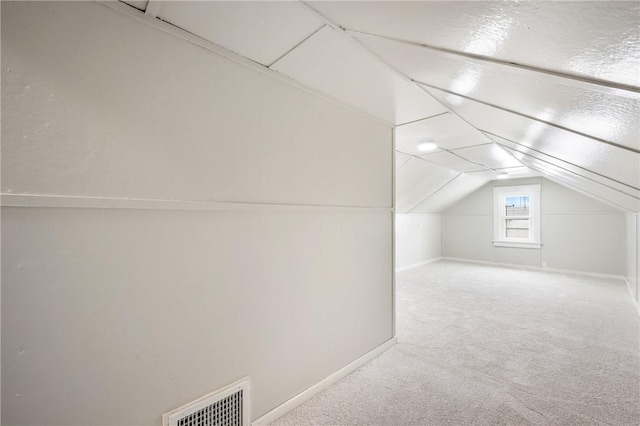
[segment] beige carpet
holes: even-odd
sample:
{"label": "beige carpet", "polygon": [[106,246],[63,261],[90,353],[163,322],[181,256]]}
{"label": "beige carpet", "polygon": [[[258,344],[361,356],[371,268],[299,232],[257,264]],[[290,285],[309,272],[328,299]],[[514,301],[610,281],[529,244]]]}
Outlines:
{"label": "beige carpet", "polygon": [[391,349],[277,421],[273,425],[595,425],[640,425],[640,320],[623,281],[504,268],[447,261],[441,261],[398,274],[397,282],[398,344]]}

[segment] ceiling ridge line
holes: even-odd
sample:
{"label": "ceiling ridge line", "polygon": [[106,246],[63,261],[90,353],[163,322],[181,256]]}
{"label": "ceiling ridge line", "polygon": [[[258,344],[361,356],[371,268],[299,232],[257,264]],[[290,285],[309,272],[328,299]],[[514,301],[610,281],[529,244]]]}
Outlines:
{"label": "ceiling ridge line", "polygon": [[459,172],[456,176],[451,179],[431,193],[417,204],[406,212],[406,214],[410,213],[430,198],[459,177],[463,174],[465,174],[463,172]]}
{"label": "ceiling ridge line", "polygon": [[[597,181],[589,177],[581,175],[575,172],[542,159],[536,157],[532,155],[507,146],[497,142],[495,143],[507,150],[514,158],[516,158],[513,152],[516,152],[561,170],[572,174],[579,177],[590,181],[596,184],[632,198],[640,201],[640,197],[632,195],[613,187]],[[547,175],[547,173],[529,165],[527,167],[533,168]]]}
{"label": "ceiling ridge line", "polygon": [[[546,156],[570,165],[577,168],[601,177],[617,183],[637,191],[640,191],[640,188],[612,178],[600,173],[578,165],[571,162],[528,146],[510,139],[485,130],[479,129],[482,132],[491,138],[492,136],[506,140],[517,145]],[[495,141],[493,142],[502,146],[499,142]],[[521,151],[515,150],[519,153]],[[532,156],[530,157],[537,158]]]}
{"label": "ceiling ridge line", "polygon": [[513,110],[484,101],[446,89],[427,83],[417,80],[413,80],[416,84],[425,86],[431,89],[440,91],[491,107],[502,111],[517,115],[530,120],[542,123],[555,128],[597,141],[617,148],[630,151],[640,155],[640,150],[631,147],[607,140],[591,135],[556,124],[552,122],[541,119]]}
{"label": "ceiling ridge line", "polygon": [[640,93],[640,87],[629,84],[621,83],[612,81],[556,71],[550,69],[521,64],[504,60],[498,59],[483,55],[455,50],[397,38],[356,30],[344,28],[344,32],[363,35],[369,37],[378,38],[428,49],[443,53],[459,56],[479,61],[492,63],[533,72],[549,75],[560,78],[587,84],[591,86],[604,87],[611,89],[634,93]]}

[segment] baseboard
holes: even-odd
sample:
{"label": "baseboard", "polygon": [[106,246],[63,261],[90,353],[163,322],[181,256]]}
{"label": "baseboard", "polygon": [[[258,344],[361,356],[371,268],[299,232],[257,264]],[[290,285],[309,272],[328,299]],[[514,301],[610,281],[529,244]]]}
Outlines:
{"label": "baseboard", "polygon": [[449,257],[442,257],[441,260],[447,260],[471,263],[483,264],[488,265],[524,269],[545,272],[564,273],[578,275],[601,278],[624,280],[626,280],[626,277],[618,275],[606,274],[583,271],[551,268],[546,268],[534,266],[514,264],[496,262],[461,258]]}
{"label": "baseboard", "polygon": [[438,261],[444,258],[440,257],[437,257],[432,259],[420,262],[415,263],[395,270],[396,273],[419,267],[424,265]]}
{"label": "baseboard", "polygon": [[252,426],[264,425],[268,425],[303,403],[307,401],[317,394],[381,354],[396,344],[397,339],[394,337],[359,358],[326,378],[320,382],[290,399],[252,422]]}
{"label": "baseboard", "polygon": [[636,311],[640,317],[640,302],[635,299],[634,295],[629,282],[627,278],[624,279],[625,283],[628,290],[633,304],[636,309]]}

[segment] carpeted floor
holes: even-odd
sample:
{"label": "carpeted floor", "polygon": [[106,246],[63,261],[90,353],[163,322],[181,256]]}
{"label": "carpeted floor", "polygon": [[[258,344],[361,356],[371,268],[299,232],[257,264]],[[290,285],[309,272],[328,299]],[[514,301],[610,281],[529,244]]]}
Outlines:
{"label": "carpeted floor", "polygon": [[548,425],[640,425],[640,320],[623,281],[617,280],[513,269],[448,261],[441,261],[398,274],[397,285],[398,344],[369,363],[278,420],[274,425]]}

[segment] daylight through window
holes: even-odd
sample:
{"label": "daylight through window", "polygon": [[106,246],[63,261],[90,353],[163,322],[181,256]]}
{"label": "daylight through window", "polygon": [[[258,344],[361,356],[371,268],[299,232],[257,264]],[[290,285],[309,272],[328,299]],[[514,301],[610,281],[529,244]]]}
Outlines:
{"label": "daylight through window", "polygon": [[528,185],[526,186],[500,187],[494,188],[494,227],[494,245],[499,246],[531,248],[540,248],[540,212],[539,196],[540,190],[540,185]]}

